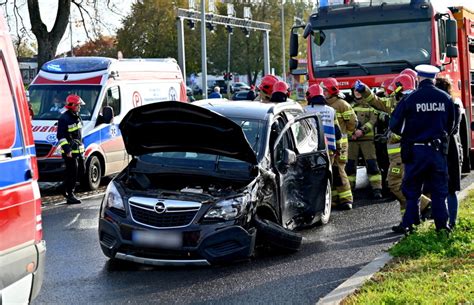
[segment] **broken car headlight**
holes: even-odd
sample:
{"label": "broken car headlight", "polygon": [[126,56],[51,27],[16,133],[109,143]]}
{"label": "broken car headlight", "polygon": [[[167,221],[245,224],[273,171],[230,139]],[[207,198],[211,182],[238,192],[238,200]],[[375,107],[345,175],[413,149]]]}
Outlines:
{"label": "broken car headlight", "polygon": [[203,219],[210,220],[231,220],[236,218],[240,216],[245,206],[249,200],[249,195],[245,195],[237,197],[230,198],[217,202],[206,214]]}
{"label": "broken car headlight", "polygon": [[105,197],[106,199],[106,206],[109,208],[115,208],[123,210],[125,210],[122,197],[119,192],[114,182],[110,182],[107,188]]}

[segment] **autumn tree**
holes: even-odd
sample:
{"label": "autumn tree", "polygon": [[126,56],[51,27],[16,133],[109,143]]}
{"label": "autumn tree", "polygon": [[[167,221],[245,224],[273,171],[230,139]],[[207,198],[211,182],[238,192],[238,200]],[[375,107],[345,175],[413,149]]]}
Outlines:
{"label": "autumn tree", "polygon": [[104,36],[100,35],[99,38],[89,41],[78,47],[74,48],[74,56],[96,56],[113,57],[117,57],[117,53],[116,42],[115,37],[109,36]]}

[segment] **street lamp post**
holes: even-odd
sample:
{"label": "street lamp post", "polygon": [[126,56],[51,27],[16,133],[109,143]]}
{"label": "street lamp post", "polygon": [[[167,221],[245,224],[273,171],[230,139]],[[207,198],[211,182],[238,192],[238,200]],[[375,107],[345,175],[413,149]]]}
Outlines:
{"label": "street lamp post", "polygon": [[207,58],[206,39],[206,35],[205,4],[205,0],[201,0],[201,50],[202,80],[202,85],[203,95],[204,99],[207,99],[208,95],[207,90]]}
{"label": "street lamp post", "polygon": [[285,32],[284,27],[285,29],[284,20],[284,8],[285,0],[282,0],[281,3],[281,29],[282,51],[282,78],[286,83],[286,63],[285,56],[286,58],[285,49]]}

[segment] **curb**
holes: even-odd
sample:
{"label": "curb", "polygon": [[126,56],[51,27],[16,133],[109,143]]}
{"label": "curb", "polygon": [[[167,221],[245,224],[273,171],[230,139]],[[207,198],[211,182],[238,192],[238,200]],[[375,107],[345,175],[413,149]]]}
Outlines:
{"label": "curb", "polygon": [[[377,272],[385,266],[393,257],[388,253],[384,253],[373,260],[352,276],[337,287],[327,295],[319,299],[316,305],[335,305],[339,304],[347,297],[355,292],[359,288]],[[466,198],[471,190],[474,190],[474,183],[472,183],[467,187],[465,188],[457,194],[458,200],[460,202]]]}

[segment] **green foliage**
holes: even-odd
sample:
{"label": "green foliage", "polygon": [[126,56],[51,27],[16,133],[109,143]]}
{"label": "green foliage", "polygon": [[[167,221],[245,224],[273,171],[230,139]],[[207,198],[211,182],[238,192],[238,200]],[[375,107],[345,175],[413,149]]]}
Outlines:
{"label": "green foliage", "polygon": [[456,227],[450,235],[436,233],[432,223],[425,223],[416,232],[403,239],[391,249],[390,253],[396,257],[395,261],[390,264],[378,273],[355,294],[344,300],[342,304],[472,304],[474,296],[474,192],[471,192],[469,197],[460,203],[460,211]]}

